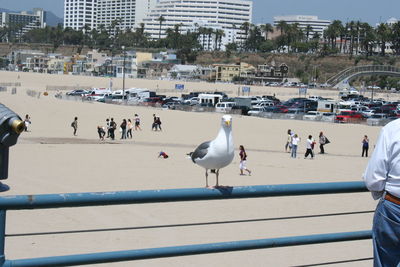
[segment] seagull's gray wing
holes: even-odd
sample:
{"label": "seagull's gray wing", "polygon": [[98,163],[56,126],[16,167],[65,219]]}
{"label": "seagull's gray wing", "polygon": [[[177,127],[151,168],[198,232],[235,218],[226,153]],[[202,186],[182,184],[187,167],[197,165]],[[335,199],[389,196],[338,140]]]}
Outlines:
{"label": "seagull's gray wing", "polygon": [[196,163],[195,160],[197,159],[201,159],[207,154],[209,146],[210,146],[211,141],[208,141],[201,144],[196,148],[194,152],[191,153],[191,158],[194,163]]}

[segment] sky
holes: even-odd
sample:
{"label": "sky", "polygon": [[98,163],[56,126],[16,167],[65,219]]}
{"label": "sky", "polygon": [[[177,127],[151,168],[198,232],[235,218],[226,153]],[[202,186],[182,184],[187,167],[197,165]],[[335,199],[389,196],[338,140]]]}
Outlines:
{"label": "sky", "polygon": [[[391,17],[400,18],[400,0],[381,0],[377,1],[371,0],[272,0],[253,0],[253,23],[273,23],[273,16],[282,15],[315,15],[322,19],[333,20],[338,19],[345,23],[352,20],[358,20],[369,23],[374,26],[377,23],[384,22]],[[35,7],[39,7],[51,11],[59,17],[63,17],[63,6],[64,0],[0,0],[0,8],[4,8],[17,11],[26,10],[30,10]]]}

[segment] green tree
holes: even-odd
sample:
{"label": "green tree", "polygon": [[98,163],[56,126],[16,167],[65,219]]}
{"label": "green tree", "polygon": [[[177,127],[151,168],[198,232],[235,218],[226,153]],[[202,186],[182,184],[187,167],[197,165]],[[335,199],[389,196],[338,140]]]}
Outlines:
{"label": "green tree", "polygon": [[261,25],[260,28],[263,33],[264,33],[265,39],[266,40],[268,40],[268,34],[273,32],[273,26],[269,23],[268,23]]}
{"label": "green tree", "polygon": [[159,22],[159,39],[161,39],[161,31],[163,22],[164,22],[166,21],[164,17],[162,15],[157,19]]}
{"label": "green tree", "polygon": [[390,29],[388,25],[384,23],[380,23],[376,29],[377,40],[378,40],[381,50],[381,55],[384,56],[385,56],[385,52],[386,44],[390,39]]}

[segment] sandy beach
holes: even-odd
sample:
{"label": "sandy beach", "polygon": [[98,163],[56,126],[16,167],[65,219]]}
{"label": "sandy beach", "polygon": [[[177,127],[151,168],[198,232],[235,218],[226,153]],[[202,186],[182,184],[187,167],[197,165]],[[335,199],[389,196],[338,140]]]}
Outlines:
{"label": "sandy beach", "polygon": [[[4,182],[12,188],[3,195],[157,189],[205,187],[204,170],[188,159],[186,153],[194,150],[201,142],[213,139],[218,132],[221,114],[187,112],[163,109],[61,100],[54,97],[56,90],[49,90],[49,96],[43,96],[45,89],[77,86],[108,87],[109,79],[103,78],[8,72],[0,72],[1,83],[21,83],[16,94],[11,94],[11,85],[6,92],[0,92],[0,102],[21,116],[30,115],[32,123],[28,132],[22,133],[17,144],[10,149],[9,179]],[[371,229],[373,211],[376,204],[368,193],[346,194],[172,203],[21,211],[7,212],[6,258],[13,259],[193,244],[366,230]],[[369,159],[361,158],[361,142],[364,135],[369,135],[371,152],[381,128],[362,125],[268,119],[233,115],[233,135],[236,151],[234,161],[220,172],[220,184],[234,186],[351,181],[359,181]],[[338,262],[329,266],[372,266],[372,260],[345,262],[372,257],[372,245],[370,240],[358,241],[191,256],[95,265],[104,266],[294,266]],[[123,119],[133,119],[135,112],[142,118],[142,131],[133,131],[133,139],[121,140],[118,131],[116,140],[98,141],[97,125],[105,125],[105,118],[113,117],[119,125]],[[303,160],[306,138],[310,133],[316,139],[322,130],[332,143],[325,146],[327,155],[316,155],[314,160]],[[169,95],[178,94],[174,89],[174,84],[183,82],[127,79],[127,87],[150,88]],[[185,91],[224,91],[232,95],[237,95],[238,85],[228,84],[185,83]],[[252,94],[276,94],[277,98],[286,99],[298,95],[298,88],[252,87]],[[284,150],[287,129],[291,129],[301,137],[297,159],[292,159]],[[252,176],[239,176],[238,145],[244,145],[248,154],[248,166],[252,171]],[[161,116],[163,132],[151,132],[152,114]],[[315,90],[312,94],[332,97],[337,96],[337,91]],[[77,136],[73,136],[70,124],[75,116],[79,117]],[[170,154],[168,159],[156,158],[161,150]],[[27,90],[41,92],[40,97],[27,96]],[[121,79],[113,79],[114,88],[122,87]],[[350,213],[337,216],[314,216],[334,213]],[[209,179],[212,185],[215,181],[212,174]],[[87,231],[101,228],[105,231]],[[174,224],[187,224],[180,228]],[[67,235],[64,231],[74,231]]]}

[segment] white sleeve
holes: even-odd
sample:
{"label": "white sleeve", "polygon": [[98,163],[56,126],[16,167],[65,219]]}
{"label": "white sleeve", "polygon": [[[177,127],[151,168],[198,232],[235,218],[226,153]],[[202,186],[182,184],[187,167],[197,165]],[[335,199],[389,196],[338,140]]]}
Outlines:
{"label": "white sleeve", "polygon": [[381,198],[385,190],[385,186],[387,178],[388,168],[388,149],[387,145],[389,140],[386,133],[385,128],[383,128],[378,138],[375,149],[363,175],[363,178],[368,189],[372,194],[373,198],[376,199]]}

